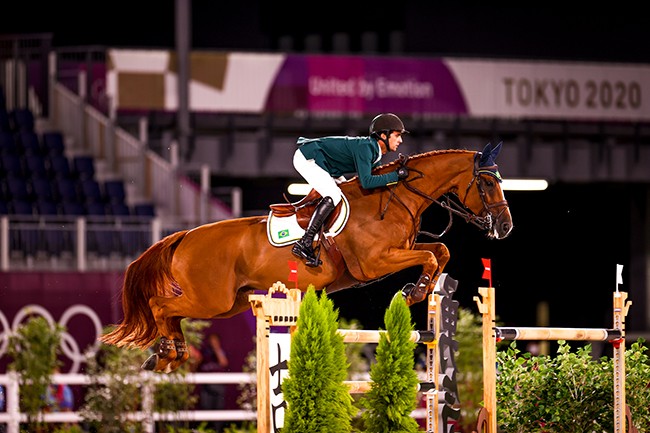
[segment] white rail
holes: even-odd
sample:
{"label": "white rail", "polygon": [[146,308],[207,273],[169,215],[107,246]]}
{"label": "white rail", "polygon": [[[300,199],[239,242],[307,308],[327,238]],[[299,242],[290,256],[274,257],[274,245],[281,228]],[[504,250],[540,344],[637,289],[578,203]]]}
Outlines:
{"label": "white rail", "polygon": [[[210,421],[214,420],[227,421],[234,421],[257,420],[257,415],[256,411],[238,410],[203,410],[179,411],[172,414],[153,412],[151,405],[144,404],[143,411],[129,413],[128,417],[133,420],[141,421],[145,432],[154,433],[156,421],[173,419],[173,421]],[[0,384],[6,388],[6,412],[0,412],[0,423],[7,423],[6,433],[19,433],[20,422],[27,422],[27,415],[19,411],[19,386],[18,375],[13,372],[0,375]],[[185,383],[204,384],[212,383],[231,384],[256,383],[256,373],[246,373],[230,372],[228,373],[189,373],[182,377]],[[79,412],[42,413],[42,421],[49,423],[63,423],[68,422],[77,423],[83,421]],[[91,383],[90,376],[81,374],[53,374],[52,383],[63,383],[71,385],[87,385]],[[162,382],[178,376],[159,374],[144,371],[140,373],[143,383],[147,383],[151,380]],[[145,385],[142,389],[142,402],[152,402],[153,388]]]}

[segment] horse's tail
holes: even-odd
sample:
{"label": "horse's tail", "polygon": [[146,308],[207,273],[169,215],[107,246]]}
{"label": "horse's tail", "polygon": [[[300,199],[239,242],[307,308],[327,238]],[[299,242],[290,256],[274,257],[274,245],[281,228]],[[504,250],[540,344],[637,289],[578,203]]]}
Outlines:
{"label": "horse's tail", "polygon": [[158,337],[158,329],[149,304],[149,299],[154,296],[174,296],[173,287],[174,280],[171,274],[171,263],[174,252],[178,244],[184,237],[188,230],[183,230],[167,236],[151,246],[126,268],[122,293],[123,321],[112,331],[100,337],[101,342],[118,346],[138,347],[145,349],[152,345]]}

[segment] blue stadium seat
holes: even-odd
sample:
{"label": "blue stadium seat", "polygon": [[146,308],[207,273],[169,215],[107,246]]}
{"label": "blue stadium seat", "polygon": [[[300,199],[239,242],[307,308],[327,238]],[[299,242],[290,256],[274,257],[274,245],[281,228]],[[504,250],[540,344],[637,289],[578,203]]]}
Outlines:
{"label": "blue stadium seat", "polygon": [[13,199],[10,204],[10,213],[16,215],[21,215],[25,216],[34,215],[34,209],[32,204],[29,200]]}
{"label": "blue stadium seat", "polygon": [[31,179],[31,189],[35,199],[38,200],[42,200],[51,202],[55,201],[54,188],[52,182],[48,179],[44,177],[36,177]]}
{"label": "blue stadium seat", "polygon": [[9,114],[6,110],[1,104],[0,106],[0,131],[3,131],[10,132],[11,128],[10,123],[10,118]]}
{"label": "blue stadium seat", "polygon": [[68,158],[62,154],[48,155],[48,160],[49,174],[51,178],[71,178],[72,175]]}
{"label": "blue stadium seat", "polygon": [[30,131],[24,130],[18,132],[16,136],[17,140],[16,140],[22,154],[27,155],[41,155],[42,153],[41,145],[39,137],[35,131]]}
{"label": "blue stadium seat", "polygon": [[52,201],[41,199],[36,200],[36,211],[39,216],[45,217],[46,227],[39,232],[42,240],[39,244],[48,254],[58,257],[62,253],[65,248],[65,237],[67,233],[64,233],[60,228],[53,225],[54,221],[47,220],[48,217],[55,217],[59,215],[59,210],[57,204]]}
{"label": "blue stadium seat", "polygon": [[2,172],[7,176],[12,175],[16,177],[24,177],[24,170],[21,158],[16,154],[2,154],[0,158],[2,166]]}
{"label": "blue stadium seat", "polygon": [[91,203],[103,203],[103,195],[99,186],[99,182],[93,179],[80,179],[81,190],[83,197],[84,202],[88,204]]}
{"label": "blue stadium seat", "polygon": [[104,182],[104,187],[105,201],[108,203],[124,203],[126,198],[126,194],[123,180],[108,180]]}
{"label": "blue stadium seat", "polygon": [[42,134],[42,146],[45,153],[50,156],[57,155],[63,155],[65,150],[65,145],[64,138],[62,132],[58,131],[49,131]]}
{"label": "blue stadium seat", "polygon": [[35,119],[33,114],[31,110],[27,108],[18,108],[13,110],[9,114],[9,119],[12,124],[11,127],[15,132],[22,131],[33,131],[35,127]]}
{"label": "blue stadium seat", "polygon": [[69,202],[80,203],[80,198],[76,180],[69,178],[58,178],[54,180],[56,191],[57,200],[64,203]]}
{"label": "blue stadium seat", "polygon": [[35,203],[36,203],[36,211],[38,215],[49,216],[54,216],[59,215],[59,210],[57,205],[54,201],[43,198],[38,198]]}
{"label": "blue stadium seat", "polygon": [[46,167],[46,163],[44,157],[39,154],[29,154],[24,157],[26,171],[26,175],[30,177],[40,177],[44,178],[48,177],[48,171]]}
{"label": "blue stadium seat", "polygon": [[[28,228],[21,228],[16,231],[16,236],[12,238],[10,249],[14,251],[20,251],[26,256],[35,256],[37,249],[39,232],[37,230]],[[10,204],[10,214],[11,214],[23,217],[33,217],[34,213],[34,207],[30,201],[22,200],[12,200]]]}
{"label": "blue stadium seat", "polygon": [[73,157],[72,162],[72,168],[73,176],[79,179],[93,179],[95,174],[94,160],[92,156],[79,155]]}
{"label": "blue stadium seat", "polygon": [[76,202],[64,202],[61,204],[62,214],[72,216],[82,216],[86,215],[86,210],[83,204]]}
{"label": "blue stadium seat", "polygon": [[123,202],[109,202],[108,205],[109,213],[114,216],[130,216],[131,212],[129,206]]}
{"label": "blue stadium seat", "polygon": [[23,177],[10,176],[6,178],[7,192],[7,196],[13,201],[31,201],[31,196],[27,181]]}
{"label": "blue stadium seat", "polygon": [[18,149],[14,134],[9,131],[4,131],[0,130],[0,154],[18,154]]}
{"label": "blue stadium seat", "polygon": [[149,203],[141,203],[134,205],[134,213],[136,216],[147,217],[152,218],[156,216],[155,207],[153,204]]}

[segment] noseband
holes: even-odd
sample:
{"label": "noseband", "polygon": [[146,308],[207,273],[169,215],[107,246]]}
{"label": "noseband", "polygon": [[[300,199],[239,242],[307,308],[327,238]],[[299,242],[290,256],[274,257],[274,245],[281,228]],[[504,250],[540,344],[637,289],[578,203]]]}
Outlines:
{"label": "noseband", "polygon": [[[489,174],[499,181],[497,169],[497,165],[480,167],[478,162],[482,152],[477,152],[474,158],[473,176],[467,186],[465,196],[466,200],[470,187],[475,183],[485,211],[485,216],[476,215],[466,206],[464,200],[462,204],[452,199],[448,193],[443,194],[445,201],[440,201],[409,184],[412,181],[424,177],[424,173],[414,168],[408,168],[410,172],[417,172],[418,176],[406,180],[402,182],[408,190],[439,205],[450,213],[450,219],[448,225],[441,233],[437,235],[426,232],[420,232],[435,238],[441,237],[448,231],[452,224],[453,220],[452,213],[462,218],[467,222],[471,223],[483,230],[493,230],[494,220],[491,213],[491,209],[501,206],[504,206],[497,217],[504,212],[507,205],[507,200],[503,200],[495,203],[488,203],[482,180],[480,174]],[[408,161],[408,156],[400,155],[400,166],[406,166]]]}

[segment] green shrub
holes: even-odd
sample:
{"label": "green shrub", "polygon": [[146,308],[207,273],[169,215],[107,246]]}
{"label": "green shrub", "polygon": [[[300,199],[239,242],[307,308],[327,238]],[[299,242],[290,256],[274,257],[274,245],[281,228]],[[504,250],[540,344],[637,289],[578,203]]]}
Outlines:
{"label": "green shrub", "polygon": [[[573,352],[565,341],[560,341],[556,356],[533,356],[529,353],[521,353],[516,347],[516,342],[512,342],[506,351],[497,352],[498,373],[497,386],[497,423],[504,433],[555,433],[577,433],[613,431],[613,359],[605,357],[595,360],[591,357],[591,344],[580,347]],[[643,341],[639,340],[626,349],[626,399],[632,413],[635,426],[641,431],[649,431],[650,424],[650,364]]]}
{"label": "green shrub", "polygon": [[414,364],[414,352],[417,343],[410,340],[410,335],[414,328],[410,312],[401,294],[393,298],[385,314],[386,333],[381,335],[376,352],[376,362],[371,367],[371,372],[370,376],[373,382],[370,390],[361,401],[367,411],[362,415],[367,431],[376,433],[401,432],[408,433],[417,432],[419,427],[416,421],[411,417],[411,412],[417,407],[417,391],[418,379]]}
{"label": "green shrub", "polygon": [[282,431],[286,433],[321,432],[343,433],[351,430],[351,418],[355,413],[347,387],[343,382],[346,378],[348,364],[346,359],[343,338],[336,332],[338,312],[333,309],[333,304],[327,297],[326,293],[322,292],[319,299],[313,286],[309,286],[301,304],[297,327],[291,339],[291,352],[288,364],[289,375],[282,381],[282,391],[287,404]]}
{"label": "green shrub", "polygon": [[20,411],[26,413],[29,431],[38,431],[45,427],[45,423],[38,417],[43,408],[46,391],[51,382],[51,377],[54,371],[60,364],[57,358],[60,352],[61,333],[66,329],[56,324],[50,325],[46,319],[39,316],[29,318],[24,324],[17,327],[16,333],[9,335],[8,356],[12,360],[8,366],[9,371],[18,372],[18,377],[20,389]]}

